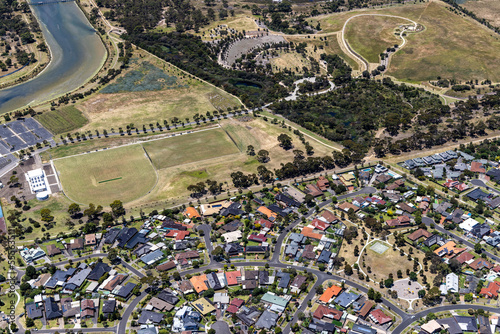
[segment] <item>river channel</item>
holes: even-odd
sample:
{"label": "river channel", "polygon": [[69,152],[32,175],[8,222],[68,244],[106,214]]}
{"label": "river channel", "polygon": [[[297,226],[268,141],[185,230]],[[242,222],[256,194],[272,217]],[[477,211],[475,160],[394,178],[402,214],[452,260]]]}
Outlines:
{"label": "river channel", "polygon": [[36,77],[19,85],[0,90],[0,114],[28,106],[32,106],[65,94],[81,86],[99,70],[106,58],[106,50],[101,40],[80,9],[74,2],[65,2],[31,6],[32,11],[39,21],[46,43],[50,48],[52,59],[48,66]]}

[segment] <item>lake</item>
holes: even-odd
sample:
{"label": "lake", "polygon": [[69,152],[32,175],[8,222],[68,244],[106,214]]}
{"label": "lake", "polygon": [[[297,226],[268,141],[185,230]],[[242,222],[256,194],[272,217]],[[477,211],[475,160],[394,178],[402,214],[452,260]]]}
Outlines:
{"label": "lake", "polygon": [[59,97],[81,86],[99,70],[105,59],[107,52],[101,40],[80,9],[74,2],[54,3],[30,7],[39,21],[46,43],[50,49],[52,58],[50,63],[38,76],[21,84],[0,90],[0,114],[21,108],[38,104],[45,101]]}

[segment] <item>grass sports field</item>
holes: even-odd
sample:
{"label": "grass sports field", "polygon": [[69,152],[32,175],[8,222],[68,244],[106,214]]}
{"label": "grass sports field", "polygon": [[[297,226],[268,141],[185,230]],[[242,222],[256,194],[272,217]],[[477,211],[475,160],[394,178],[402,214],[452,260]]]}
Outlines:
{"label": "grass sports field", "polygon": [[47,129],[55,135],[65,133],[79,128],[85,125],[88,121],[78,109],[73,106],[66,106],[58,109],[49,111],[35,116],[36,119]]}
{"label": "grass sports field", "polygon": [[154,168],[140,145],[132,145],[114,149],[60,159],[54,161],[57,170],[65,193],[69,198],[79,203],[85,204],[92,203],[106,206],[116,199],[128,202],[146,194],[155,184],[157,178]]}
{"label": "grass sports field", "polygon": [[[362,10],[345,13],[338,13],[311,20],[314,25],[319,20],[323,29],[322,33],[340,31],[346,19],[354,15],[364,13],[373,13],[395,15],[411,19],[423,25],[426,29],[419,33],[407,35],[407,45],[393,56],[387,74],[391,75],[398,79],[409,81],[422,81],[435,80],[437,76],[449,79],[453,78],[463,81],[473,79],[489,79],[495,82],[500,81],[500,63],[497,56],[500,52],[500,37],[473,20],[456,14],[450,11],[448,6],[438,1],[430,1],[425,3],[411,4],[374,10]],[[370,27],[370,20],[360,20],[354,19],[349,22],[348,29],[355,29],[361,33],[366,32],[367,36],[371,36]],[[381,40],[386,33],[382,28],[381,35],[376,39]],[[365,39],[370,37],[359,36],[358,39]],[[352,28],[350,24],[355,24],[359,27]],[[389,46],[384,43],[382,50]]]}
{"label": "grass sports field", "polygon": [[210,130],[153,141],[148,142],[143,144],[144,149],[147,151],[154,165],[157,169],[161,169],[179,165],[183,165],[232,154],[239,153],[239,150],[225,132],[221,129]]}

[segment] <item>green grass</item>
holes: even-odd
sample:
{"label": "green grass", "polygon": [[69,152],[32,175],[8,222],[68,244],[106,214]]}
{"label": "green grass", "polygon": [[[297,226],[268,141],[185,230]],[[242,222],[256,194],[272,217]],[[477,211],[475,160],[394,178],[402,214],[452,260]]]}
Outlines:
{"label": "green grass", "polygon": [[223,130],[216,130],[210,130],[159,140],[148,142],[143,144],[154,165],[157,169],[161,169],[179,165],[193,163],[199,161],[218,157],[240,152]]}
{"label": "green grass", "polygon": [[55,135],[69,132],[79,128],[83,126],[89,122],[84,116],[82,112],[73,106],[67,106],[60,109],[49,111],[36,116],[35,117],[42,125]]}
{"label": "green grass", "polygon": [[[156,184],[156,175],[154,169],[140,145],[132,145],[119,148],[61,159],[54,161],[57,170],[65,193],[71,200],[84,204],[91,203],[107,205],[117,198],[127,203],[144,195]],[[112,182],[100,183],[102,181],[121,177],[121,179]]]}

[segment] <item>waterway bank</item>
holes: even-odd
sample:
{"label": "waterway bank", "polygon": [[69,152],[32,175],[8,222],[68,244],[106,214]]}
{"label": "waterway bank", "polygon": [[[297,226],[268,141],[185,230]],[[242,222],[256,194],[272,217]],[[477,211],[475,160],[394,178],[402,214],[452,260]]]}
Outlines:
{"label": "waterway bank", "polygon": [[47,67],[33,79],[5,89],[0,90],[0,114],[29,106],[36,105],[63,95],[76,89],[83,85],[97,73],[106,60],[107,52],[99,36],[76,3],[72,2],[55,3],[31,7],[33,12],[41,27],[46,43],[50,47],[51,61]]}

